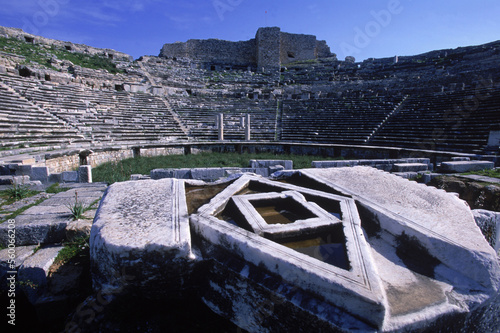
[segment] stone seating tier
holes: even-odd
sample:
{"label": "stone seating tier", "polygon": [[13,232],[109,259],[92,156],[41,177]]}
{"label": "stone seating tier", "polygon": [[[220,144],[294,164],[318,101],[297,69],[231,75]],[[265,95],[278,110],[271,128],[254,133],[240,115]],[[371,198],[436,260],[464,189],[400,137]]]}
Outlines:
{"label": "stone seating tier", "polygon": [[81,133],[88,139],[94,139],[100,142],[107,141],[137,141],[156,142],[166,138],[170,140],[186,138],[182,131],[167,107],[159,97],[148,94],[95,90],[87,89],[78,85],[57,85],[49,86],[31,83],[23,87],[18,78],[12,79],[10,77],[5,79],[10,83],[14,83],[13,88],[27,96],[30,101],[66,123],[80,129],[86,129]]}
{"label": "stone seating tier", "polygon": [[498,110],[500,106],[500,89],[493,87],[479,88],[443,94],[432,94],[420,96],[413,96],[407,99],[399,112],[389,119],[374,137],[371,143],[378,145],[391,145],[403,147],[413,147],[420,142],[424,145],[428,145],[437,150],[452,150],[468,152],[479,152],[486,146],[490,127],[500,125]]}

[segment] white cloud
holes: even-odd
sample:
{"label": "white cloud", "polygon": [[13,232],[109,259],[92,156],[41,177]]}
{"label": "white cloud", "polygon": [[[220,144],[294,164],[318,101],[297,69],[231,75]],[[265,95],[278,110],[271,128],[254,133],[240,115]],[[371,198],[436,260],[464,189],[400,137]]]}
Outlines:
{"label": "white cloud", "polygon": [[118,22],[125,21],[121,17],[111,12],[106,13],[104,12],[99,8],[89,8],[87,9],[81,9],[77,10],[79,13],[84,15],[93,20],[93,23],[95,23],[107,25],[112,24]]}

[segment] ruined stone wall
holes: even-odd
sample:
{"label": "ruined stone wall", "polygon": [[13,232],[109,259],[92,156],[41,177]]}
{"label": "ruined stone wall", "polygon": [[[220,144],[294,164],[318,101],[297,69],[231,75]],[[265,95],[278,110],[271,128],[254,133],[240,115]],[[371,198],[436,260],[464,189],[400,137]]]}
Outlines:
{"label": "ruined stone wall", "polygon": [[316,37],[312,35],[282,33],[279,27],[268,27],[257,30],[256,38],[248,41],[233,42],[215,39],[203,40],[189,40],[184,43],[178,42],[164,45],[159,56],[165,58],[188,58],[197,61],[216,65],[241,66],[255,66],[259,69],[274,70],[279,69],[281,64],[285,64],[299,60],[304,60],[315,59],[319,57],[327,57],[331,56],[330,49],[325,41],[317,41]]}
{"label": "ruined stone wall", "polygon": [[215,39],[201,40],[192,39],[184,43],[165,44],[160,53],[160,57],[167,57],[188,58],[221,65],[229,65],[248,66],[255,65],[256,61],[255,55],[256,53],[256,47],[254,39],[247,41],[234,42]]}
{"label": "ruined stone wall", "polygon": [[316,41],[316,55],[315,53],[316,58],[325,58],[334,56],[331,52],[330,48],[325,40],[319,40],[321,41]]}
{"label": "ruined stone wall", "polygon": [[78,154],[73,154],[75,155],[56,157],[58,158],[49,159],[45,161],[45,166],[49,168],[50,173],[60,173],[64,171],[70,171],[77,170],[80,165],[80,158]]}
{"label": "ruined stone wall", "polygon": [[287,64],[291,62],[302,60],[315,59],[317,54],[316,50],[317,42],[316,37],[312,35],[295,34],[285,33],[281,33],[280,38],[281,45],[280,46],[280,58],[281,64]]}
{"label": "ruined stone wall", "polygon": [[109,162],[118,162],[124,159],[133,158],[134,154],[132,149],[120,149],[122,150],[110,151],[94,152],[93,154],[89,155],[87,160],[89,165],[96,167],[104,163]]}

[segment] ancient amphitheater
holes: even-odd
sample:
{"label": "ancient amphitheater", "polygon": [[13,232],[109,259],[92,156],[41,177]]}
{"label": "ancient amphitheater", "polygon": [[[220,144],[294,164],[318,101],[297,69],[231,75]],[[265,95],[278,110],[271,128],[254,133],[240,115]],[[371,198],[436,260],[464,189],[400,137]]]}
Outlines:
{"label": "ancient amphitheater", "polygon": [[[30,275],[48,290],[26,290],[26,281],[21,287],[41,318],[53,309],[75,301],[45,293],[50,289],[49,268],[61,247],[43,246],[63,243],[69,223],[60,208],[77,193],[93,202],[106,191],[92,226],[90,246],[94,295],[82,304],[87,317],[75,313],[67,320],[66,331],[106,330],[105,307],[117,310],[109,298],[129,301],[138,295],[147,299],[193,297],[202,300],[210,309],[250,332],[303,331],[475,331],[497,331],[500,327],[497,316],[500,271],[495,240],[500,234],[495,228],[489,244],[476,226],[470,208],[454,195],[389,174],[393,171],[406,178],[418,176],[433,178],[431,171],[452,172],[497,166],[500,141],[500,42],[427,53],[356,62],[354,58],[338,59],[326,43],[313,36],[284,33],[278,28],[261,28],[250,41],[193,40],[162,46],[159,56],[144,56],[136,60],[120,52],[34,36],[17,29],[0,27],[0,163],[2,184],[26,182],[44,187],[57,182],[80,188],[47,199],[44,210],[27,211],[16,219],[16,246],[25,256],[17,261],[18,278]],[[112,185],[92,184],[91,169],[105,162],[140,156],[195,154],[200,151],[285,153],[318,155],[312,169],[293,171],[286,161],[256,161],[246,170],[156,170],[139,180]],[[295,217],[273,226],[259,208],[284,206]],[[194,209],[188,208],[194,192],[214,186],[221,187]],[[304,234],[328,247],[304,250]],[[0,225],[1,245],[8,247],[9,221]],[[30,261],[38,244],[37,252],[46,267]],[[344,158],[336,162],[320,162],[324,156]],[[7,263],[8,248],[2,251],[3,264]]]}

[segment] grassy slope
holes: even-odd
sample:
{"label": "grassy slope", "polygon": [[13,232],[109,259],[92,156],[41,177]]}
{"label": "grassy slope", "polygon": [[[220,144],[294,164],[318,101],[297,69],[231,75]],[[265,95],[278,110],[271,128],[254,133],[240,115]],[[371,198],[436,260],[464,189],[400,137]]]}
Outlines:
{"label": "grassy slope", "polygon": [[114,74],[121,72],[110,59],[102,56],[94,55],[90,55],[68,51],[62,48],[58,48],[54,46],[47,48],[41,45],[27,43],[13,38],[0,37],[0,50],[4,52],[10,53],[22,56],[26,58],[26,63],[35,62],[45,67],[55,69],[55,68],[50,65],[50,59],[54,57],[60,60],[66,60],[70,61],[75,65],[92,69],[104,69]]}

